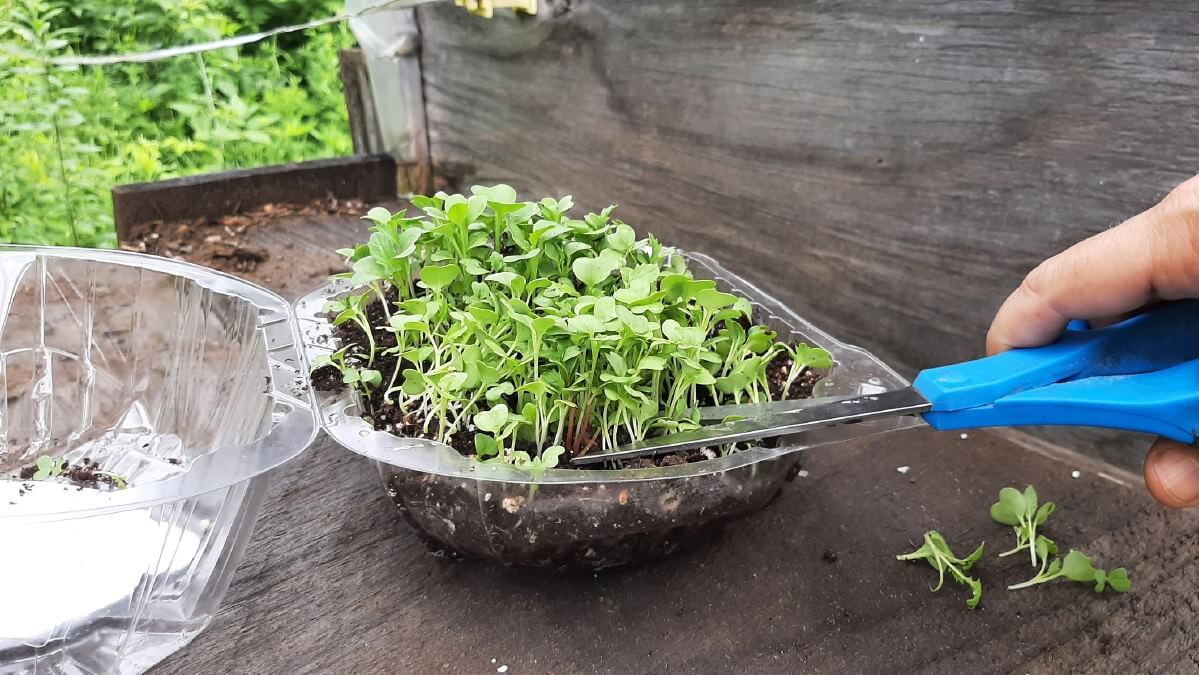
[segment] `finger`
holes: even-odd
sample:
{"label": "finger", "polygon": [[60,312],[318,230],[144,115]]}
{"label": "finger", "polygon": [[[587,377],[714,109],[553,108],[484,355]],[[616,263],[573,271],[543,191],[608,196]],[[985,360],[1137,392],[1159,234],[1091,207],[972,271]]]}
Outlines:
{"label": "finger", "polygon": [[1009,348],[1038,346],[1053,341],[1071,319],[1099,319],[1123,315],[1154,300],[1199,296],[1199,179],[1194,179],[1178,188],[1160,204],[1118,226],[1084,241],[1045,262],[1033,271],[1001,307],[988,334],[987,353],[995,353]]}
{"label": "finger", "polygon": [[1194,506],[1199,504],[1199,448],[1164,439],[1160,439],[1153,445],[1146,458],[1144,469],[1145,481],[1149,491],[1156,500],[1168,507],[1179,508]]}
{"label": "finger", "polygon": [[1012,348],[1040,346],[1055,340],[1071,319],[1097,319],[1121,314],[1144,304],[1153,297],[1152,259],[1144,242],[1146,227],[1130,221],[1078,244],[1039,265],[1009,297],[998,312],[987,337],[988,354]]}

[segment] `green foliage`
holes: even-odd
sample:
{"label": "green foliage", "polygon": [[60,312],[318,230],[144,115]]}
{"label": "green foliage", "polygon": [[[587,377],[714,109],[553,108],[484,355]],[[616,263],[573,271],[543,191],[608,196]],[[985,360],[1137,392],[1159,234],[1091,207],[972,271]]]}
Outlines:
{"label": "green foliage", "polygon": [[1036,527],[1043,525],[1056,508],[1051,501],[1039,506],[1036,492],[1033,486],[1027,486],[1023,494],[1011,486],[1003,488],[1000,492],[998,501],[991,506],[990,512],[993,519],[1002,524],[1012,526],[1017,538],[1016,548],[998,555],[1002,558],[1028,548],[1032,566],[1036,569],[1038,558],[1044,560],[1044,556],[1039,552],[1040,538],[1052,545],[1050,540],[1038,536]]}
{"label": "green foliage", "polygon": [[[688,411],[700,403],[761,402],[772,396],[766,368],[778,356],[795,359],[787,386],[809,368],[831,366],[829,353],[807,345],[788,346],[766,327],[750,325],[750,306],[746,301],[715,289],[715,282],[693,278],[682,259],[652,237],[639,240],[631,227],[611,217],[612,208],[573,219],[571,197],[522,203],[510,186],[474,187],[469,195],[414,196],[417,216],[374,209],[365,217],[374,223],[367,244],[342,250],[353,272],[346,274],[355,290],[325,306],[336,325],[354,324],[369,337],[366,346],[339,352],[315,365],[336,367],[355,390],[424,421],[423,435],[448,443],[459,434],[470,434],[479,460],[505,462],[537,475],[555,466],[564,453],[583,454],[668,431],[698,427]],[[394,368],[370,379],[355,373],[394,359]],[[368,305],[380,300],[386,325],[370,325]]]}
{"label": "green foliage", "polygon": [[[1089,557],[1073,549],[1063,558],[1057,557],[1058,548],[1055,542],[1036,531],[1056,509],[1052,501],[1038,505],[1037,493],[1032,486],[1027,486],[1024,492],[1008,487],[1001,489],[998,500],[990,509],[992,518],[998,523],[1012,527],[1017,539],[1017,547],[998,556],[1003,557],[1028,549],[1037,574],[1027,581],[1008,586],[1009,590],[1023,589],[1062,578],[1081,583],[1093,583],[1095,592],[1102,592],[1107,587],[1124,594],[1132,587],[1127,570],[1123,567],[1108,571],[1093,566]],[[939,590],[943,583],[946,569],[959,582],[970,587],[974,593],[967,604],[971,609],[977,606],[982,594],[981,582],[964,574],[980,557],[983,549],[982,544],[965,560],[955,557],[942,536],[933,530],[924,535],[924,545],[912,553],[896,556],[900,560],[926,560],[939,572],[939,580],[933,591]]]}
{"label": "green foliage", "polygon": [[48,456],[40,456],[36,461],[36,465],[37,469],[33,476],[33,480],[44,480],[62,475],[66,463]]}
{"label": "green foliage", "polygon": [[126,489],[128,485],[126,480],[121,476],[117,474],[109,472],[95,472],[99,475],[104,475],[109,477],[114,487],[119,490],[123,490]]}
{"label": "green foliage", "polygon": [[338,72],[337,50],[354,44],[346,25],[330,26],[242,47],[139,64],[66,68],[46,65],[44,59],[79,53],[122,53],[220,38],[338,13],[340,1],[252,3],[245,0],[142,0],[114,3],[92,0],[11,0],[0,13],[0,129],[0,240],[4,242],[113,246],[110,188],[116,184],[348,154],[351,148]]}
{"label": "green foliage", "polygon": [[982,584],[979,579],[964,574],[981,558],[985,543],[981,543],[967,558],[959,558],[954,554],[941,534],[936,531],[930,531],[924,534],[924,544],[914,552],[896,556],[900,561],[925,560],[938,572],[938,583],[930,589],[935,592],[940,590],[943,584],[946,570],[960,584],[967,586],[973,593],[966,603],[971,610],[979,605],[982,595]]}
{"label": "green foliage", "polygon": [[1049,565],[1044,565],[1036,576],[1025,582],[1009,586],[1010,590],[1015,590],[1049,582],[1062,577],[1078,583],[1093,583],[1095,592],[1101,592],[1109,587],[1116,592],[1124,593],[1130,590],[1131,582],[1126,569],[1122,567],[1114,569],[1109,572],[1093,566],[1089,557],[1072,549],[1063,559],[1054,559]]}
{"label": "green foliage", "polygon": [[1056,508],[1052,502],[1047,502],[1038,508],[1036,492],[1032,486],[1028,486],[1023,494],[1014,488],[1006,487],[1000,491],[999,499],[991,508],[992,519],[1002,524],[1012,526],[1017,538],[1016,548],[999,555],[1006,556],[1027,548],[1038,572],[1033,578],[1025,582],[1009,586],[1012,590],[1030,587],[1064,577],[1073,581],[1086,583],[1095,582],[1095,591],[1100,592],[1109,586],[1120,593],[1129,591],[1130,581],[1125,568],[1118,568],[1109,572],[1092,566],[1090,559],[1080,552],[1072,550],[1062,559],[1056,557],[1058,550],[1055,542],[1036,532],[1038,526],[1043,525]]}

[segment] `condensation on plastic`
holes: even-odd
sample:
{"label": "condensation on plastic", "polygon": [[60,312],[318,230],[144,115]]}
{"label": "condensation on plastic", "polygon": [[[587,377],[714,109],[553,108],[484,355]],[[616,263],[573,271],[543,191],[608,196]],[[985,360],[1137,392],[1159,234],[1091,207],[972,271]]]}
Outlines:
{"label": "condensation on plastic", "polygon": [[[797,451],[918,424],[914,419],[900,417],[812,431],[782,439],[776,447],[755,447],[711,460],[681,465],[643,469],[595,470],[550,469],[535,481],[528,473],[504,464],[480,464],[441,443],[421,438],[407,438],[376,430],[359,416],[359,401],[351,392],[316,394],[324,430],[342,445],[377,462],[386,488],[411,524],[438,547],[508,563],[544,566],[600,568],[626,564],[668,552],[685,536],[708,524],[759,510],[775,496],[799,460]],[[694,276],[715,279],[720,287],[751,300],[759,319],[779,332],[782,339],[820,346],[830,351],[836,364],[819,383],[813,395],[841,397],[878,393],[904,387],[909,383],[868,352],[835,339],[748,282],[732,274],[704,254],[683,253]],[[298,301],[295,311],[308,361],[337,349],[329,323],[320,315],[325,301],[349,291],[346,281],[335,281]]]}
{"label": "condensation on plastic", "polygon": [[[2,246],[0,250],[0,583],[0,673],[141,673],[192,639],[213,616],[244,550],[268,486],[265,473],[297,455],[311,442],[317,428],[289,305],[277,296],[241,280],[186,263],[122,252]],[[42,455],[78,462],[85,457],[128,480],[129,488],[117,491],[75,487],[57,481],[19,481],[14,475]]]}

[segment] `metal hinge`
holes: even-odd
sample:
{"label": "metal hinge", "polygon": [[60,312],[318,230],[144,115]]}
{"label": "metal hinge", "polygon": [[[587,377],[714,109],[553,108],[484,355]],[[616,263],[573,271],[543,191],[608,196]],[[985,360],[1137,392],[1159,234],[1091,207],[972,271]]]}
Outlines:
{"label": "metal hinge", "polygon": [[495,9],[509,8],[528,15],[536,15],[538,11],[538,0],[455,0],[455,5],[463,7],[470,13],[476,16],[489,19],[493,17]]}

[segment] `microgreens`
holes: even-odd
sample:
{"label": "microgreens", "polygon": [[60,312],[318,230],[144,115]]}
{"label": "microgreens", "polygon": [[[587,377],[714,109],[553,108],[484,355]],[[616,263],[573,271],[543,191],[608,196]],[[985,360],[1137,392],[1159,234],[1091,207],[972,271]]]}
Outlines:
{"label": "microgreens", "polygon": [[[1127,570],[1123,567],[1108,571],[1093,566],[1089,557],[1073,549],[1063,558],[1057,558],[1058,548],[1055,542],[1037,531],[1037,527],[1044,524],[1056,508],[1051,501],[1038,506],[1036,490],[1029,485],[1023,493],[1009,486],[1000,490],[999,501],[991,506],[992,518],[1002,524],[1012,526],[1018,540],[1016,548],[998,555],[1007,556],[1028,548],[1037,574],[1027,581],[1008,586],[1008,590],[1019,590],[1062,578],[1081,583],[1094,583],[1094,590],[1101,593],[1106,587],[1122,593],[1130,591],[1131,583]],[[959,559],[952,552],[941,535],[934,530],[924,535],[924,545],[912,553],[896,556],[900,560],[926,560],[939,572],[939,580],[933,591],[939,590],[943,586],[945,570],[949,570],[955,580],[972,588],[973,594],[967,604],[971,609],[977,606],[982,594],[981,582],[964,574],[982,555],[983,544],[965,559]]]}
{"label": "microgreens", "polygon": [[1063,576],[1077,582],[1095,582],[1095,589],[1098,593],[1108,586],[1119,592],[1125,592],[1131,587],[1127,571],[1122,567],[1109,572],[1092,566],[1089,557],[1073,549],[1062,559],[1057,558],[1058,548],[1054,541],[1037,532],[1036,528],[1044,524],[1056,507],[1051,501],[1038,506],[1036,490],[1028,485],[1023,493],[1009,486],[1000,490],[999,499],[991,508],[992,519],[1002,524],[1012,526],[1017,538],[1016,548],[998,555],[1005,556],[1029,549],[1033,564],[1038,570],[1036,576],[1025,582],[1009,586],[1013,590],[1048,582]]}
{"label": "microgreens", "polygon": [[36,470],[32,477],[35,480],[45,480],[62,475],[65,466],[65,462],[48,456],[40,456],[36,461]]}
{"label": "microgreens", "polygon": [[985,543],[981,543],[967,558],[959,558],[952,551],[942,535],[936,531],[930,531],[924,534],[924,544],[912,553],[895,556],[900,561],[925,560],[938,572],[938,583],[930,589],[934,592],[939,591],[943,584],[946,570],[958,583],[970,587],[972,594],[965,604],[972,609],[979,604],[982,594],[982,582],[965,574],[982,555]]}
{"label": "microgreens", "polygon": [[95,475],[105,476],[108,477],[114,487],[119,490],[123,490],[127,488],[128,485],[126,480],[121,476],[115,473],[99,471],[94,471]]}
{"label": "microgreens", "polygon": [[1006,487],[1000,491],[998,501],[991,506],[990,512],[993,519],[1002,524],[1012,526],[1017,539],[1016,547],[999,555],[1003,557],[1017,553],[1027,547],[1033,568],[1038,567],[1038,558],[1044,561],[1045,555],[1038,550],[1041,544],[1036,528],[1044,523],[1057,507],[1050,501],[1039,506],[1035,489],[1030,484],[1022,494],[1014,488]]}
{"label": "microgreens", "polygon": [[612,217],[612,207],[573,219],[571,197],[522,202],[510,186],[474,187],[469,195],[413,196],[419,215],[374,208],[365,217],[373,223],[368,243],[341,250],[352,271],[343,274],[353,289],[325,306],[335,325],[358,330],[366,336],[313,363],[338,369],[344,382],[378,405],[397,409],[392,419],[416,420],[421,434],[448,444],[463,435],[473,441],[476,460],[508,463],[538,476],[557,465],[561,456],[600,451],[665,432],[698,427],[689,410],[703,404],[764,402],[772,397],[769,366],[777,359],[791,359],[783,392],[806,372],[833,366],[828,351],[802,344],[791,346],[766,327],[752,324],[752,309],[747,300],[718,290],[714,281],[693,278],[682,257],[650,236],[639,240],[632,227]]}
{"label": "microgreens", "polygon": [[1080,583],[1094,583],[1095,592],[1101,592],[1107,587],[1121,593],[1127,592],[1132,585],[1126,569],[1122,567],[1114,569],[1109,572],[1093,566],[1089,557],[1072,549],[1063,559],[1055,559],[1047,565],[1043,565],[1036,576],[1025,582],[1009,586],[1011,591],[1049,582],[1061,577]]}

